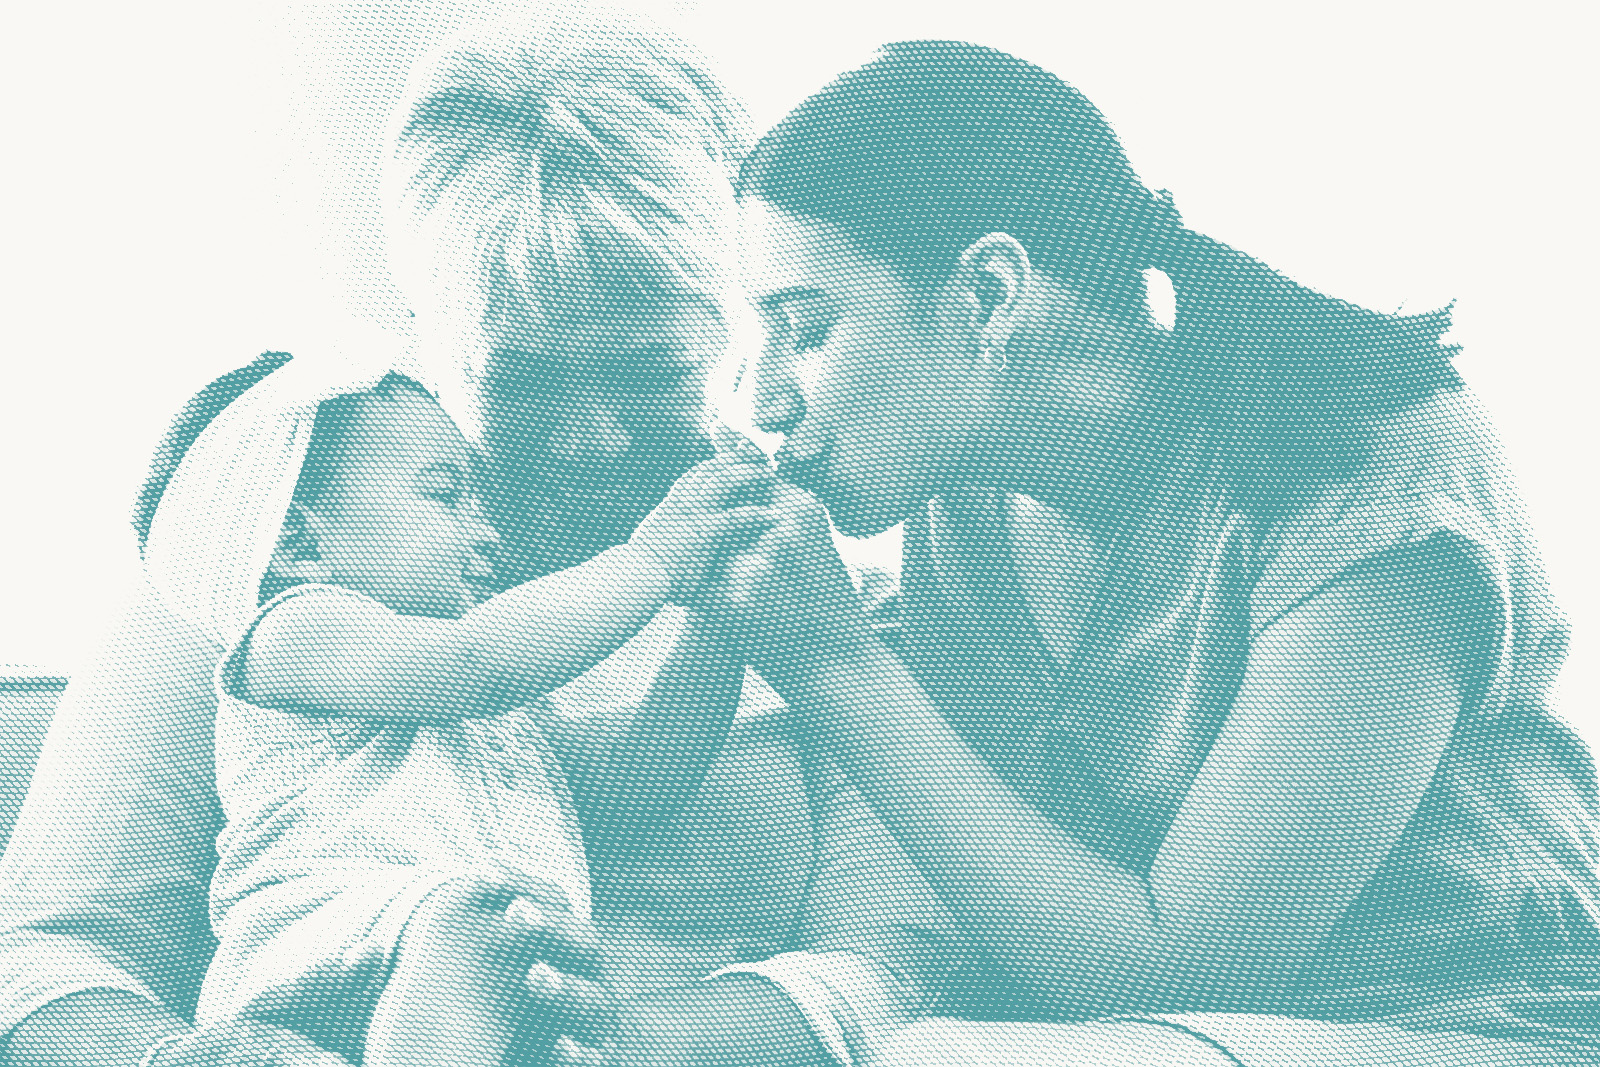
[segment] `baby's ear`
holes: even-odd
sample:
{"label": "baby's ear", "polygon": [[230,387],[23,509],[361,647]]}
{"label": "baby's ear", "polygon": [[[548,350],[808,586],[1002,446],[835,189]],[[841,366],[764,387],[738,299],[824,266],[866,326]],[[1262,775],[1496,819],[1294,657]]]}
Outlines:
{"label": "baby's ear", "polygon": [[332,578],[331,568],[323,559],[320,546],[324,530],[322,522],[315,512],[296,502],[292,502],[267,571],[267,580],[274,588],[284,588],[307,583],[329,583]]}

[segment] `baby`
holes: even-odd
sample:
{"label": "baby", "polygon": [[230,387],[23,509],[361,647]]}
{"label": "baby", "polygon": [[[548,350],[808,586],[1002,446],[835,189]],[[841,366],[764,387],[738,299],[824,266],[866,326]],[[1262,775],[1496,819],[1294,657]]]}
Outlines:
{"label": "baby", "polygon": [[[201,996],[202,1020],[244,1014],[299,1030],[333,1050],[369,1063],[498,1064],[512,1051],[520,987],[533,960],[506,950],[510,901],[588,918],[587,871],[559,777],[523,707],[606,658],[672,600],[685,598],[772,523],[771,508],[754,503],[771,485],[767,468],[744,459],[710,459],[684,475],[628,541],[580,565],[494,595],[496,535],[479,510],[473,451],[435,400],[409,378],[390,373],[372,386],[322,401],[260,589],[262,606],[218,666],[217,776],[227,821],[211,900],[220,947]],[[179,479],[220,459],[237,468],[254,446],[270,451],[291,387],[278,379],[306,370],[289,365],[243,396],[196,445]],[[175,499],[222,513],[230,502],[198,498],[180,487]]]}

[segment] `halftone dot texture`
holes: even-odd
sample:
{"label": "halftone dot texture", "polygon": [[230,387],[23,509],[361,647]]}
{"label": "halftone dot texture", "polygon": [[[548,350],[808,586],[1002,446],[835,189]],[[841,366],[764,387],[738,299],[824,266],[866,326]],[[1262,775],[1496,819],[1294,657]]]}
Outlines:
{"label": "halftone dot texture", "polygon": [[[354,1060],[398,932],[362,908],[320,908],[382,896],[384,876],[421,873],[412,845],[500,861],[485,833],[578,870],[559,817],[457,803],[463,771],[532,775],[527,796],[556,798],[547,731],[577,792],[591,843],[635,843],[596,867],[596,909],[614,972],[640,988],[740,965],[793,999],[771,1022],[717,1022],[717,992],[741,987],[719,978],[683,995],[684,1016],[636,1038],[624,1063],[825,1064],[830,1058],[884,1067],[960,1064],[1519,1067],[1600,1062],[1600,886],[1594,765],[1585,749],[1547,709],[1563,631],[1504,461],[1438,339],[1448,317],[1378,315],[1303,289],[1243,254],[1182,228],[1169,197],[1152,196],[1135,177],[1104,118],[1072,88],[1014,58],[954,41],[892,45],[786,118],[747,158],[739,191],[836,228],[919,285],[937,284],[966,245],[991,230],[1006,232],[1123,326],[1145,320],[1143,272],[1154,268],[1172,279],[1178,311],[1141,351],[1166,432],[1177,425],[1205,432],[1146,442],[1143,492],[1096,517],[1103,535],[1087,559],[1064,516],[1005,481],[1005,465],[973,460],[907,519],[902,591],[865,589],[917,689],[878,693],[889,713],[926,693],[961,742],[1057,831],[1149,890],[1175,826],[1245,842],[1240,813],[1271,808],[1272,791],[1313,784],[1319,818],[1360,824],[1393,798],[1386,777],[1330,774],[1325,751],[1294,748],[1324,707],[1280,701],[1238,761],[1242,694],[1276,670],[1295,673],[1322,654],[1314,642],[1284,640],[1304,619],[1345,609],[1334,628],[1361,629],[1350,588],[1431,597],[1423,614],[1470,621],[1453,639],[1474,652],[1437,758],[1403,829],[1329,930],[1288,962],[1247,940],[1229,981],[1248,987],[1252,959],[1283,980],[1277,996],[1201,982],[1175,1005],[1166,969],[1130,981],[1114,997],[1118,1019],[1086,1019],[1084,990],[1105,989],[1093,952],[1055,966],[1051,980],[1007,971],[1008,954],[1048,959],[1052,945],[964,928],[924,847],[920,864],[824,749],[826,738],[739,671],[703,688],[704,714],[733,721],[697,793],[655,826],[630,823],[625,806],[598,819],[580,798],[614,761],[585,740],[628,733],[649,705],[652,679],[684,640],[680,620],[657,620],[605,665],[516,720],[516,738],[501,719],[462,729],[484,745],[432,763],[450,774],[405,780],[407,740],[369,781],[372,823],[329,827],[302,851],[335,873],[300,902],[326,922],[308,952],[358,946],[288,982],[304,1028]],[[226,641],[148,592],[93,670],[72,682],[44,747],[40,774],[0,867],[0,1027],[83,990],[120,990],[189,1014],[215,943],[206,922],[219,831],[211,678]],[[494,319],[507,307],[648,299],[640,268],[700,208],[650,189],[649,166],[610,184],[635,193],[651,221],[642,230],[616,214],[633,194],[589,199],[632,242],[590,242],[621,260],[605,275],[603,255],[577,270],[580,227],[537,227],[480,184],[467,163],[484,130],[509,120],[520,134],[551,116],[520,114],[513,94],[486,113],[446,116],[426,133],[442,146],[436,189],[478,208],[430,234],[458,264],[489,247],[501,265],[484,277],[458,266],[421,281],[442,307]],[[302,842],[273,841],[274,797],[292,808],[312,762],[355,775],[375,729],[361,722],[253,722],[260,751],[224,766],[227,782],[254,783],[258,857]],[[1060,899],[1059,869],[974,820],[944,811],[950,864],[990,856],[997,895]],[[1416,683],[1339,648],[1326,690],[1379,704]],[[570,109],[556,116],[596,160],[614,132]],[[269,904],[288,883],[247,886],[241,901],[266,902],[257,939],[284,925]],[[1410,764],[1405,716],[1385,719],[1392,762]],[[540,393],[540,404],[596,404],[596,392]],[[777,637],[810,641],[815,620],[785,620]],[[714,1052],[685,1053],[683,1033],[701,1027]],[[1080,870],[1083,905],[1112,894]],[[1252,999],[1274,1003],[1273,1014],[1213,1009]],[[488,142],[536,153],[544,141],[494,136]],[[207,1062],[245,1062],[242,1038]],[[1271,910],[1271,860],[1253,910]],[[1326,827],[1309,819],[1300,832],[1309,849]],[[1235,755],[1232,775],[1209,775],[1220,755]],[[1046,428],[1045,400],[1019,409]],[[274,962],[289,975],[308,963],[298,954]]]}
{"label": "halftone dot texture", "polygon": [[[579,920],[589,918],[588,870],[560,771],[527,713],[428,726],[353,717],[316,717],[252,705],[236,696],[248,631],[217,671],[217,784],[229,826],[217,844],[221,859],[211,890],[212,924],[221,943],[207,976],[197,1015],[202,1025],[241,1016],[271,1021],[303,1033],[333,1051],[357,1060],[367,1024],[408,924],[425,897],[453,881],[503,870],[523,871],[557,887]],[[302,596],[361,597],[359,593],[328,586],[301,585],[282,594],[260,610],[261,617],[286,600]]]}
{"label": "halftone dot texture", "polygon": [[285,521],[310,448],[319,411],[326,401],[375,388],[393,370],[394,354],[380,350],[293,358],[244,392],[218,414],[194,440],[163,491],[144,544],[145,575],[172,607],[219,644],[230,645],[257,614],[261,582]]}

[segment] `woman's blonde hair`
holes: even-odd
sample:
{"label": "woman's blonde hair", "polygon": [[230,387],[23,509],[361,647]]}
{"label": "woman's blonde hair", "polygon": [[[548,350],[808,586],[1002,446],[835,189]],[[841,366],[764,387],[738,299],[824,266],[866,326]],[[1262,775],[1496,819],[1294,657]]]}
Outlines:
{"label": "woman's blonde hair", "polygon": [[534,347],[551,321],[594,305],[625,311],[631,302],[667,293],[719,295],[728,273],[734,203],[731,182],[749,135],[745,115],[692,47],[643,17],[614,9],[565,5],[536,19],[501,23],[459,39],[418,68],[394,123],[388,196],[391,261],[398,281],[418,306],[483,331],[489,346]]}

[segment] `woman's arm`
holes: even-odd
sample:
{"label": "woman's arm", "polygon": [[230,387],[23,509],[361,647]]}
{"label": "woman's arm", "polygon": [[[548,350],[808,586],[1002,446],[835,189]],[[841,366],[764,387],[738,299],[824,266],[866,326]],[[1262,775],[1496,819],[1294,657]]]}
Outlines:
{"label": "woman's arm", "polygon": [[269,613],[251,634],[241,696],[263,706],[335,715],[358,714],[416,720],[446,720],[494,713],[523,704],[562,685],[614,651],[663,607],[673,582],[654,554],[631,544],[614,547],[583,564],[521,585],[452,620],[398,615],[360,598],[327,596],[290,598]]}
{"label": "woman's arm", "polygon": [[769,1067],[836,1067],[833,1060],[813,1034],[802,1012],[786,994],[761,978],[737,974],[653,995],[630,1004],[622,1016],[615,1041],[607,1051],[607,1067],[748,1067],[751,1063]]}
{"label": "woman's arm", "polygon": [[694,612],[688,612],[683,629],[666,662],[657,673],[644,702],[613,737],[599,739],[575,760],[571,745],[562,753],[584,828],[586,848],[591,864],[601,873],[613,860],[625,861],[660,844],[660,833],[693,797],[724,746],[740,700],[745,668],[742,661],[711,633]]}
{"label": "woman's arm", "polygon": [[[89,990],[59,999],[36,1012],[15,1029],[0,1056],[5,1067],[140,1067],[148,1062],[148,1067],[350,1067],[345,1061],[317,1047],[299,1035],[279,1027],[239,1020],[197,1032],[183,1019],[141,997],[116,990]],[[165,1039],[151,1061],[144,1058]]]}
{"label": "woman's arm", "polygon": [[74,678],[56,709],[28,794],[0,863],[0,1032],[16,1033],[10,1052],[54,1063],[72,1063],[80,1034],[104,1031],[108,1050],[122,1031],[132,1040],[148,1031],[152,1018],[164,1026],[172,1017],[153,1005],[192,1003],[212,947],[205,898],[221,824],[213,778],[212,728],[215,705],[210,680],[220,649],[165,607],[159,595],[145,586],[90,666]]}
{"label": "woman's arm", "polygon": [[[20,1067],[135,1067],[159,1038],[190,1032],[190,1023],[167,1005],[192,1003],[213,944],[207,920],[207,893],[221,821],[213,781],[212,725],[215,706],[210,679],[220,649],[165,607],[159,595],[145,586],[90,668],[72,682],[57,709],[26,801],[0,863],[0,1061]],[[280,1067],[341,1067],[342,1062],[286,1030],[243,1023],[195,1034],[162,1051],[157,1067],[274,1064]]]}
{"label": "woman's arm", "polygon": [[1276,623],[1257,641],[1235,706],[1146,880],[1105,861],[1022,800],[950,729],[897,658],[873,643],[774,665],[772,676],[791,703],[806,714],[819,742],[843,764],[888,826],[972,934],[1010,970],[1040,1008],[1063,1015],[1094,1015],[1131,1008],[1263,1010],[1284,1004],[1300,965],[1370,878],[1404,829],[1432,776],[1493,629],[1487,597],[1462,599],[1460,584],[1444,586],[1430,558],[1398,555],[1337,584]]}

